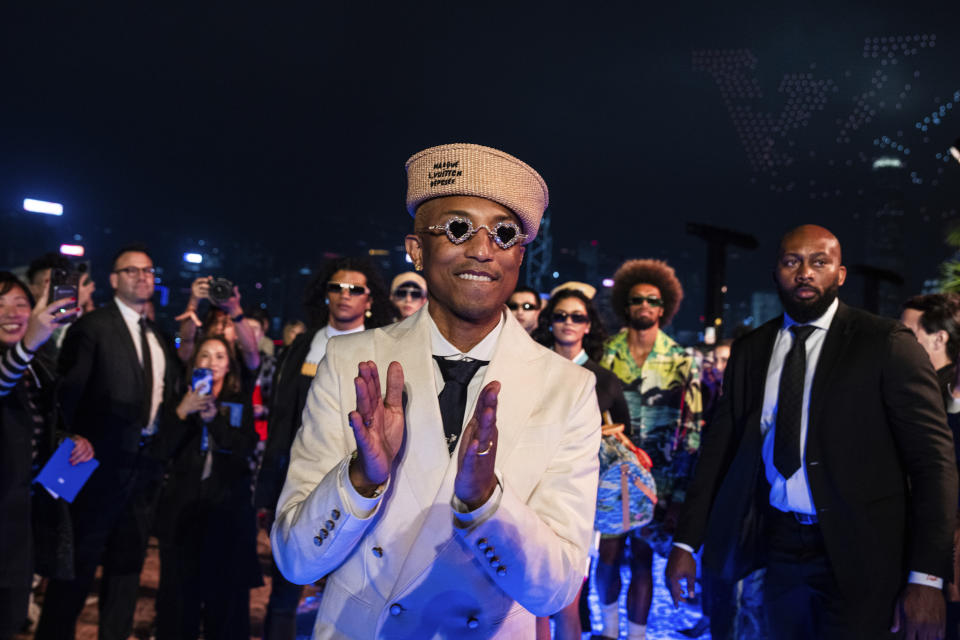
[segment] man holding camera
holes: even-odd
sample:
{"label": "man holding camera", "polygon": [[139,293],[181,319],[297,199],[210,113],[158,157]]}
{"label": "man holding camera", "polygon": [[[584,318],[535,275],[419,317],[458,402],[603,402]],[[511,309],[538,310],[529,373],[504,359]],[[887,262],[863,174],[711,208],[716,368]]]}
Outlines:
{"label": "man holding camera", "polygon": [[143,245],[126,247],[116,254],[109,280],[116,294],[112,302],[83,316],[67,332],[59,359],[61,377],[60,400],[65,428],[93,442],[100,465],[71,507],[74,531],[75,579],[50,581],[36,636],[38,640],[72,638],[98,565],[104,565],[99,600],[99,636],[100,640],[126,639],[131,632],[140,574],[163,473],[163,461],[158,439],[164,407],[169,405],[181,369],[172,350],[143,312],[154,291],[154,266]]}
{"label": "man holding camera", "polygon": [[477,145],[453,144],[424,150],[408,160],[407,210],[414,216],[414,231],[406,237],[406,250],[428,283],[428,305],[397,325],[331,339],[311,386],[272,531],[273,553],[282,572],[293,581],[306,584],[328,574],[313,638],[534,638],[534,615],[548,615],[566,606],[578,593],[592,531],[598,476],[599,414],[592,373],[533,342],[504,306],[516,284],[526,244],[534,239],[547,201],[546,184],[532,168],[504,152]]}

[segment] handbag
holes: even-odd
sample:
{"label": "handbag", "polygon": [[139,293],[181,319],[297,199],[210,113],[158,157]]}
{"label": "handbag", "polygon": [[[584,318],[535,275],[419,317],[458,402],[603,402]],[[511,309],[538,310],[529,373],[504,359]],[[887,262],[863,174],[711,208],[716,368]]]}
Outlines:
{"label": "handbag", "polygon": [[600,472],[594,528],[603,534],[620,534],[645,525],[653,520],[654,510],[657,503],[656,484],[651,472],[652,462],[648,454],[633,444],[624,434],[624,424],[610,424],[609,413],[605,412],[601,443],[599,452]]}

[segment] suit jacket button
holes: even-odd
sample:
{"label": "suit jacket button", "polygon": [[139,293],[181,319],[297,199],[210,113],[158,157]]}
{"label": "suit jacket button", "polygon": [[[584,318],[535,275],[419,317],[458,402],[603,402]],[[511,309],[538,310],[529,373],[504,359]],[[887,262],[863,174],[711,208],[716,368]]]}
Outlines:
{"label": "suit jacket button", "polygon": [[490,566],[495,569],[499,567],[500,566],[500,562],[498,557],[494,556],[494,557],[490,559]]}
{"label": "suit jacket button", "polygon": [[399,603],[395,603],[391,605],[389,610],[391,615],[396,616],[400,615],[404,609]]}
{"label": "suit jacket button", "polygon": [[470,617],[467,621],[467,627],[470,629],[476,629],[479,627],[479,623],[478,619],[474,617]]}
{"label": "suit jacket button", "polygon": [[341,514],[340,513],[337,509],[333,509],[331,512],[331,516],[333,520],[338,520]]}
{"label": "suit jacket button", "polygon": [[372,550],[373,554],[378,558],[382,557],[383,556],[383,552],[382,548],[377,546],[378,547],[373,547]]}
{"label": "suit jacket button", "polygon": [[320,537],[321,535],[323,539],[326,539],[329,535],[329,533],[327,529],[321,529],[319,533]]}
{"label": "suit jacket button", "polygon": [[487,546],[487,542],[486,538],[480,538],[477,543],[477,547],[482,551],[486,549],[488,545]]}
{"label": "suit jacket button", "polygon": [[325,524],[325,526],[328,530],[332,531],[335,527],[335,523],[331,520],[327,520]]}
{"label": "suit jacket button", "polygon": [[495,553],[494,549],[492,547],[488,547],[484,552],[485,557],[490,558],[494,557]]}
{"label": "suit jacket button", "polygon": [[317,546],[321,546],[323,542],[323,538],[319,535],[318,535],[314,537],[314,544]]}
{"label": "suit jacket button", "polygon": [[501,565],[496,571],[496,574],[501,577],[505,576],[507,572],[505,567]]}

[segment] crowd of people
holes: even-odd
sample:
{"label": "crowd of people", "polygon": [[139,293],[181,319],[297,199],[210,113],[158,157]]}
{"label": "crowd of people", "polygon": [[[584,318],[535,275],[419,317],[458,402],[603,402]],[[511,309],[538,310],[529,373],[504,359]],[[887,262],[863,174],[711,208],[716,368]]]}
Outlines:
{"label": "crowd of people", "polygon": [[[336,258],[323,265],[303,292],[304,321],[290,320],[275,344],[265,313],[245,311],[239,289],[212,295],[213,277],[196,278],[177,327],[178,343],[153,320],[154,264],[146,245],[119,248],[108,275],[113,300],[95,308],[92,278],[83,273],[75,297],[51,300],[51,271],[72,266],[52,253],[33,261],[23,278],[0,271],[0,640],[35,625],[35,639],[71,639],[99,568],[99,638],[129,637],[149,536],[159,540],[160,574],[155,638],[249,638],[251,590],[264,580],[257,554],[258,526],[270,531],[275,554],[263,637],[294,639],[302,585],[328,576],[314,637],[462,637],[451,629],[488,631],[476,637],[599,638],[644,638],[653,596],[653,557],[670,557],[666,579],[676,602],[701,585],[702,621],[682,633],[726,638],[877,637],[890,625],[938,638],[943,607],[948,637],[955,638],[960,617],[956,470],[960,413],[956,360],[960,347],[960,295],[926,294],[904,301],[901,325],[852,310],[837,300],[844,277],[839,242],[826,229],[804,226],[785,235],[774,271],[786,314],[745,336],[708,345],[679,345],[666,331],[684,298],[680,278],[664,260],[630,259],[616,271],[609,300],[620,326],[603,326],[593,285],[572,281],[544,293],[516,283],[523,246],[533,238],[546,203],[546,186],[532,169],[501,152],[473,145],[447,145],[408,160],[408,204],[415,230],[405,241],[416,270],[386,280],[367,258]],[[64,441],[72,443],[69,464],[100,463],[72,504],[31,481]],[[438,169],[491,171],[503,163],[512,178],[465,186],[430,175]],[[763,554],[742,551],[745,527],[765,521]],[[592,631],[586,595],[592,562],[602,628]],[[630,566],[625,622],[620,620],[621,566]],[[623,479],[612,501],[602,496],[610,466]],[[39,620],[27,621],[28,603],[43,590]],[[597,460],[600,446],[619,457],[613,465]],[[700,572],[693,557],[704,546]]]}

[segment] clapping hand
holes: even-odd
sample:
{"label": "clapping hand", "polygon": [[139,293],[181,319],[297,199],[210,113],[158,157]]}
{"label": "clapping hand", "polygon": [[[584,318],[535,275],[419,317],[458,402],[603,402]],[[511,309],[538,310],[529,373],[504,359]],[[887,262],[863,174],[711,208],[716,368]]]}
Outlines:
{"label": "clapping hand", "polygon": [[387,377],[386,398],[382,396],[378,369],[373,361],[359,363],[358,376],[354,379],[358,407],[347,415],[353,429],[357,445],[357,456],[350,464],[350,481],[360,494],[370,497],[389,477],[394,460],[403,443],[405,424],[402,404],[403,370],[399,362],[391,362],[388,368]]}
{"label": "clapping hand", "polygon": [[455,495],[472,511],[486,503],[495,490],[497,482],[494,472],[497,452],[498,432],[496,424],[496,415],[500,382],[492,381],[484,387],[478,398],[474,414],[463,430],[458,457],[458,471],[455,480]]}

